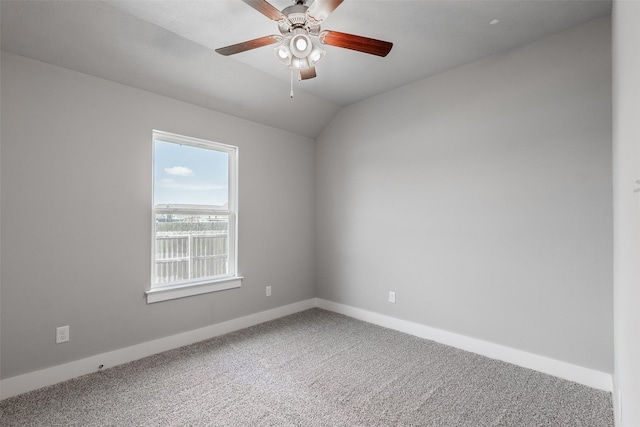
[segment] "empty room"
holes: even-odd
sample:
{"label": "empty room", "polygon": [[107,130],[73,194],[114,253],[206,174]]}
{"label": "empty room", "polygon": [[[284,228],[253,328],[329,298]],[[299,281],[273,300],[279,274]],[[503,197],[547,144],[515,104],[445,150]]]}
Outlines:
{"label": "empty room", "polygon": [[640,135],[640,1],[632,0],[370,0],[0,0],[0,426],[551,426],[640,427]]}

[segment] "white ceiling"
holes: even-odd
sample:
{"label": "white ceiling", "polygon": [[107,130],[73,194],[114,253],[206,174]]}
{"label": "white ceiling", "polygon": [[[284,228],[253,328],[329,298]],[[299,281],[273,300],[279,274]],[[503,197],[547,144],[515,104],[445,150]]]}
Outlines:
{"label": "white ceiling", "polygon": [[[341,107],[403,85],[558,32],[590,20],[611,14],[611,1],[581,0],[474,0],[470,1],[402,0],[346,0],[323,22],[323,28],[394,42],[391,54],[384,58],[329,46],[324,47],[328,54],[317,67],[318,78],[294,83],[296,97],[289,99],[290,72],[277,61],[270,46],[227,57],[217,54],[213,49],[271,34],[278,34],[277,24],[239,0],[181,1],[152,0],[18,1],[0,0],[2,50],[10,52],[192,103],[307,136],[316,137]],[[271,0],[278,10],[293,4],[292,0]],[[495,19],[501,21],[494,25],[488,24]]]}

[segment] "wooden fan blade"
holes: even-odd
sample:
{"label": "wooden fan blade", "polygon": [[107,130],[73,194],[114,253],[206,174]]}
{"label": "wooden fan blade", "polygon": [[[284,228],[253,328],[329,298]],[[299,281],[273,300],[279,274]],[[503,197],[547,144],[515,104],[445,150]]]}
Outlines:
{"label": "wooden fan blade", "polygon": [[387,56],[393,46],[393,43],[365,37],[333,31],[326,30],[319,33],[319,41],[324,44],[349,49],[383,57]]}
{"label": "wooden fan blade", "polygon": [[328,15],[332,12],[344,1],[342,0],[315,0],[309,7],[307,11],[307,16],[312,20],[319,23],[328,17]]}
{"label": "wooden fan blade", "polygon": [[270,19],[277,21],[286,20],[287,18],[283,13],[265,0],[242,0],[242,1],[255,9]]}
{"label": "wooden fan blade", "polygon": [[308,67],[310,68],[302,69],[300,70],[300,74],[301,80],[305,80],[309,79],[314,78],[317,76],[315,67]]}
{"label": "wooden fan blade", "polygon": [[270,35],[236,44],[221,48],[215,50],[217,53],[227,56],[253,49],[273,44],[278,42],[282,40],[282,36],[274,35]]}

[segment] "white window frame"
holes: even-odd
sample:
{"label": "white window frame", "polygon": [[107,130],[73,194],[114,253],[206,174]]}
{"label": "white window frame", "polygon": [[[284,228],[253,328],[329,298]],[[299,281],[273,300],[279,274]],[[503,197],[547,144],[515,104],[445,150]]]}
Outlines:
{"label": "white window frame", "polygon": [[241,287],[242,277],[238,275],[237,267],[238,251],[237,239],[238,217],[237,208],[238,204],[238,147],[210,141],[154,130],[152,142],[153,163],[152,178],[152,183],[155,183],[155,150],[156,140],[224,152],[229,155],[229,191],[228,210],[206,209],[182,209],[166,205],[162,207],[156,207],[153,198],[154,190],[152,185],[152,205],[151,209],[152,229],[150,282],[153,281],[156,258],[156,214],[167,213],[202,214],[212,214],[229,215],[229,230],[228,243],[229,247],[228,262],[228,275],[211,278],[188,280],[159,285],[150,284],[150,288],[146,292],[147,303],[152,303]]}

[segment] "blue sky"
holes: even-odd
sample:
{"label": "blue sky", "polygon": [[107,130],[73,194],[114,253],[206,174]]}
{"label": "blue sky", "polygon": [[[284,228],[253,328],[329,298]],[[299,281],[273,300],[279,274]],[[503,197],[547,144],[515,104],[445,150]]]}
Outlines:
{"label": "blue sky", "polygon": [[178,204],[223,205],[228,202],[228,154],[223,152],[156,140],[155,147],[154,182],[154,204]]}

